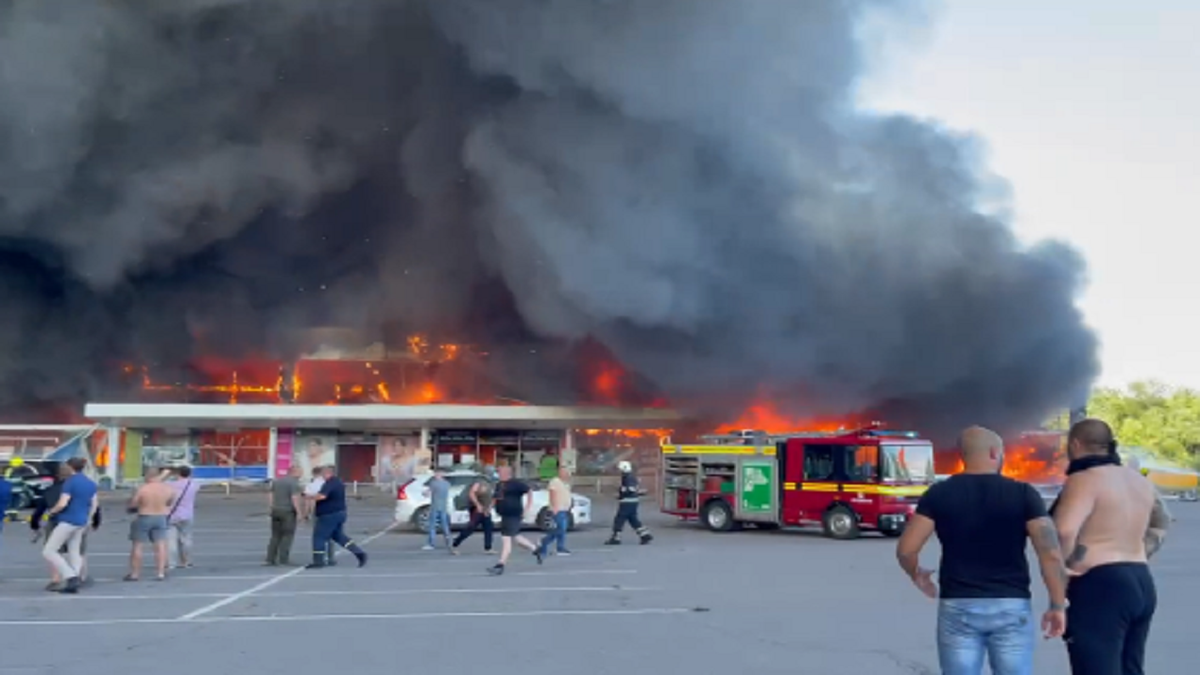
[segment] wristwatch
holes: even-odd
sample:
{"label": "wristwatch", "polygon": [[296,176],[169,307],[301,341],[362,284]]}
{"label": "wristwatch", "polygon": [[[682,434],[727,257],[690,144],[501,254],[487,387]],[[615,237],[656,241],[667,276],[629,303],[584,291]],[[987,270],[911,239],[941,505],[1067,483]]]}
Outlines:
{"label": "wristwatch", "polygon": [[1049,602],[1049,609],[1053,611],[1064,611],[1069,608],[1070,604],[1069,600],[1064,600],[1061,606],[1053,602]]}

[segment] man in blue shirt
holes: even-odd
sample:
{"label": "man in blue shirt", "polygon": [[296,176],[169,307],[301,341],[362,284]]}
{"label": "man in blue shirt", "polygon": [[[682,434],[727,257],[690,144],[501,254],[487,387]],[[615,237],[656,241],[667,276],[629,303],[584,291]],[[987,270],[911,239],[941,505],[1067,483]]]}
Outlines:
{"label": "man in blue shirt", "polygon": [[335,475],[333,466],[325,466],[322,470],[324,481],[318,493],[310,498],[315,502],[314,514],[316,519],[313,528],[313,562],[305,567],[312,569],[326,567],[331,561],[333,552],[329,550],[331,540],[350,551],[357,558],[359,568],[367,563],[367,554],[344,533],[344,527],[347,517],[344,483]]}
{"label": "man in blue shirt", "polygon": [[[84,533],[91,522],[98,505],[97,485],[83,473],[87,461],[81,458],[71,458],[67,463],[72,475],[63,483],[62,493],[57,503],[46,513],[51,520],[57,518],[57,522],[43,549],[43,557],[55,567],[62,579],[67,580],[61,592],[72,594],[77,593],[81,583],[81,572],[83,565],[81,546]],[[65,544],[68,553],[65,558],[59,551]]]}
{"label": "man in blue shirt", "polygon": [[428,538],[423,550],[434,550],[435,537],[439,528],[442,530],[447,549],[452,550],[451,541],[450,514],[449,510],[450,504],[449,494],[451,487],[443,469],[439,468],[434,471],[434,477],[427,482],[425,490],[430,499],[428,522]]}

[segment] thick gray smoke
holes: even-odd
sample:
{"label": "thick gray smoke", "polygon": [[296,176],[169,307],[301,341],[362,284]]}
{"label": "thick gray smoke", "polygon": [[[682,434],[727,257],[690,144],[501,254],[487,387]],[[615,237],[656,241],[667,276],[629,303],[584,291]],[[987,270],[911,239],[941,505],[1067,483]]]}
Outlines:
{"label": "thick gray smoke", "polygon": [[[1084,271],[1076,252],[1054,242],[1023,250],[1002,217],[982,210],[993,196],[967,140],[923,121],[857,111],[852,103],[865,49],[856,39],[864,12],[908,3],[660,0],[111,0],[0,0],[0,399],[9,405],[96,396],[115,360],[133,357],[180,362],[200,351],[287,353],[306,326],[342,325],[375,331],[394,324],[468,336],[502,350],[592,337],[681,405],[728,412],[759,395],[821,414],[873,409],[916,424],[1031,423],[1086,391],[1096,368],[1096,342],[1073,305]],[[519,394],[556,370],[546,365],[508,371]]]}

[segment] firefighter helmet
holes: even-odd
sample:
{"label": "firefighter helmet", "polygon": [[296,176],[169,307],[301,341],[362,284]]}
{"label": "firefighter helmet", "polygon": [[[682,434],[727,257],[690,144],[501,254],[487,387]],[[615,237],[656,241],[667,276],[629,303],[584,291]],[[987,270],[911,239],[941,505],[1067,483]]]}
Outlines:
{"label": "firefighter helmet", "polygon": [[632,470],[632,466],[630,462],[625,460],[618,462],[618,468],[621,473],[630,473]]}

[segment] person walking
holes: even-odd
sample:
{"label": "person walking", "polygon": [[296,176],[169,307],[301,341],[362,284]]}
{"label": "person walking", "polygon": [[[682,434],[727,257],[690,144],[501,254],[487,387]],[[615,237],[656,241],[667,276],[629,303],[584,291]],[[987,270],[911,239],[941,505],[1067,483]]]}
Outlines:
{"label": "person walking", "polygon": [[513,478],[511,466],[501,466],[499,470],[499,482],[496,487],[496,510],[501,519],[501,551],[497,564],[487,569],[491,575],[500,575],[504,573],[508,559],[511,554],[514,541],[531,552],[540,565],[543,561],[539,548],[521,534],[525,514],[532,506],[532,491],[527,483]]}
{"label": "person walking", "polygon": [[[43,548],[43,557],[56,568],[60,579],[65,580],[60,592],[76,594],[80,588],[84,561],[81,549],[84,534],[98,507],[98,490],[96,484],[83,472],[87,464],[80,458],[73,458],[66,463],[71,475],[64,481],[61,494],[55,504],[47,513],[50,519],[57,521]],[[66,546],[66,557],[59,550]]]}
{"label": "person walking", "polygon": [[649,544],[653,539],[648,527],[644,526],[638,514],[642,492],[639,481],[630,462],[622,461],[617,464],[621,475],[621,481],[618,494],[618,508],[614,519],[612,535],[604,544],[609,545],[621,545],[621,533],[627,523],[633,528],[640,539],[641,545]]}
{"label": "person walking", "polygon": [[441,528],[447,550],[452,552],[449,508],[450,504],[449,493],[451,487],[443,469],[437,467],[432,478],[428,481],[424,491],[430,500],[428,523],[428,538],[423,550],[434,550],[435,537],[438,529]]}
{"label": "person walking", "polygon": [[269,566],[290,566],[290,555],[298,520],[303,516],[305,507],[300,482],[303,472],[299,466],[292,466],[288,474],[273,480],[271,487],[269,501],[271,532],[265,564]]}
{"label": "person walking", "polygon": [[168,562],[168,518],[175,501],[176,492],[163,482],[164,471],[151,469],[145,473],[145,482],[136,491],[130,502],[130,511],[136,513],[130,529],[131,548],[130,559],[130,569],[124,580],[130,582],[139,581],[143,561],[144,545],[150,543],[153,547],[157,581],[165,581]]}
{"label": "person walking", "polygon": [[571,555],[566,544],[566,538],[570,523],[570,513],[573,501],[571,491],[569,470],[564,467],[559,467],[557,476],[551,479],[548,485],[549,499],[549,506],[554,516],[554,529],[545,535],[540,543],[539,549],[541,557],[545,557],[548,553],[548,548],[551,543],[556,543],[556,555],[567,556]]}
{"label": "person walking", "polygon": [[1162,546],[1172,518],[1151,480],[1122,466],[1111,426],[1098,419],[1085,419],[1073,425],[1068,434],[1068,465],[1066,482],[1052,510],[1071,578],[1067,594],[1069,602],[1065,640],[1072,672],[1078,675],[1143,675],[1146,645],[1157,604],[1156,586],[1148,562]]}
{"label": "person walking", "polygon": [[168,516],[168,545],[172,568],[191,568],[193,565],[191,552],[193,548],[193,526],[196,496],[199,488],[192,478],[192,467],[185,465],[177,469],[178,479],[169,483],[174,493],[174,503]]}
{"label": "person walking", "polygon": [[[1032,486],[1000,475],[1004,454],[1001,437],[986,428],[972,427],[961,433],[959,444],[965,471],[929,488],[921,498],[897,545],[896,554],[901,568],[926,596],[938,599],[937,649],[943,675],[982,675],[985,659],[994,675],[1032,675],[1035,626],[1031,606],[1031,582],[1026,553],[1026,540],[1032,541],[1051,603],[1041,619],[1046,638],[1061,636],[1069,623],[1065,614],[1067,575],[1057,532],[1047,513],[1044,500]],[[939,568],[940,592],[932,578],[933,571],[919,566],[919,554],[935,531],[943,549]]]}
{"label": "person walking", "polygon": [[315,502],[314,511],[316,519],[313,529],[313,562],[305,567],[312,569],[326,567],[331,563],[334,558],[330,542],[334,542],[351,552],[357,558],[360,569],[366,564],[368,555],[358,545],[345,534],[344,527],[347,517],[344,483],[335,474],[333,466],[327,466],[322,469],[323,482],[317,495],[310,498]]}
{"label": "person walking", "polygon": [[[319,495],[325,481],[324,472],[325,467],[318,465],[314,465],[311,471],[311,479],[304,489],[304,510],[302,520],[315,524],[314,515],[316,502],[315,498]],[[329,539],[324,563],[328,566],[333,566],[337,564],[334,554],[333,542]]]}
{"label": "person walking", "polygon": [[[484,540],[484,554],[490,554],[493,549],[494,524],[492,513],[494,506],[494,499],[495,489],[493,483],[486,477],[482,476],[466,488],[456,497],[456,507],[467,508],[469,516],[468,523],[455,538],[451,546],[451,553],[455,555],[459,554],[461,544],[477,530],[482,528]],[[461,506],[457,501],[465,496],[466,504]]]}

